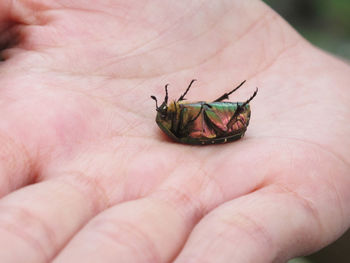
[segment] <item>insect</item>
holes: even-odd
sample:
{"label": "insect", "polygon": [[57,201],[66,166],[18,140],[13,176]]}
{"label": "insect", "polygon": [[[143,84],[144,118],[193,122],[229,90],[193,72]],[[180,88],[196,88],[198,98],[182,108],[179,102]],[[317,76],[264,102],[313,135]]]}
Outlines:
{"label": "insect", "polygon": [[228,99],[230,95],[241,87],[247,81],[244,81],[230,92],[224,94],[217,99],[211,102],[200,101],[196,102],[187,102],[185,97],[192,85],[197,80],[193,79],[190,83],[185,92],[181,95],[179,99],[168,104],[168,83],[165,87],[165,99],[159,107],[156,96],[150,96],[156,103],[156,112],[157,110],[156,122],[162,131],[175,141],[186,144],[200,145],[224,143],[237,140],[243,137],[249,124],[251,112],[249,102],[257,95],[258,88],[254,93],[246,102],[224,102],[223,100]]}

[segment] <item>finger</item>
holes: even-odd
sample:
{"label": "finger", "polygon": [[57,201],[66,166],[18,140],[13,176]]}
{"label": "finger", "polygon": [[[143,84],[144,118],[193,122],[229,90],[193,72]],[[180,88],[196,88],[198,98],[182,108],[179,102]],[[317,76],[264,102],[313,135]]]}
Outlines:
{"label": "finger", "polygon": [[197,225],[175,263],[208,262],[220,263],[225,262],[285,262],[294,256],[307,254],[325,245],[346,229],[341,219],[341,212],[334,193],[329,196],[332,206],[326,211],[316,204],[292,190],[276,186],[270,186],[261,190],[227,203],[214,211],[206,217]]}
{"label": "finger", "polygon": [[8,0],[2,0],[0,3],[0,34],[2,31],[2,27],[9,18],[10,14],[10,6],[11,8],[10,2],[12,1]]}
{"label": "finger", "polygon": [[[33,172],[34,162],[23,144],[12,136],[8,135],[13,133],[9,131],[6,121],[7,115],[0,109],[0,120],[1,118],[0,127],[0,197],[22,186],[33,182]],[[5,58],[2,55],[1,51],[16,41],[15,30],[11,29],[12,25],[15,23],[13,10],[15,5],[13,1],[9,0],[2,0],[0,3],[0,62]],[[0,99],[0,106],[5,98],[2,92]],[[0,87],[2,89],[7,85],[1,82]],[[1,81],[3,77],[1,73],[0,77]]]}
{"label": "finger", "polygon": [[0,200],[0,257],[2,262],[48,262],[57,252],[86,221],[97,213],[106,206],[106,200],[103,194],[94,181],[85,176],[72,174],[58,178],[31,185],[14,192],[8,195]]}
{"label": "finger", "polygon": [[121,204],[106,211],[91,220],[74,238],[53,262],[75,262],[78,260],[86,262],[126,262],[130,263],[137,262],[168,262],[169,259],[175,256],[177,251],[181,246],[202,208],[192,197],[186,196],[184,193],[173,191],[166,194],[158,192],[151,196]]}
{"label": "finger", "polygon": [[0,132],[0,193],[0,197],[1,197],[14,190],[24,185],[28,184],[32,182],[34,178],[33,171],[33,162],[29,155],[24,146],[17,142],[13,139]]}
{"label": "finger", "polygon": [[[73,239],[56,258],[53,262],[74,262],[78,261],[91,262],[126,262],[130,263],[145,262],[167,262],[176,256],[196,222],[209,210],[224,200],[229,199],[236,195],[253,188],[258,180],[245,180],[240,185],[229,183],[244,172],[237,168],[237,175],[227,176],[225,181],[219,173],[217,179],[206,175],[201,168],[201,162],[195,165],[188,159],[188,163],[184,162],[167,180],[150,195],[144,198],[128,202],[114,207],[92,219]],[[208,174],[215,174],[212,170],[208,168]],[[236,156],[232,154],[229,159],[234,160]]]}
{"label": "finger", "polygon": [[19,13],[15,11],[18,8],[13,8],[18,5],[13,2],[15,1],[7,0],[3,0],[1,1],[0,2],[0,51],[10,45],[16,41],[16,37],[17,37],[15,33],[17,31],[12,30],[13,26],[17,22],[21,22],[17,20],[20,18],[18,17]]}
{"label": "finger", "polygon": [[168,258],[175,255],[173,248],[174,246],[179,247],[184,242],[183,237],[188,230],[188,224],[174,210],[160,202],[146,198],[122,204],[94,218],[68,245],[58,256],[53,262],[75,262],[79,261],[84,262],[127,262],[131,263],[136,262],[167,262]]}

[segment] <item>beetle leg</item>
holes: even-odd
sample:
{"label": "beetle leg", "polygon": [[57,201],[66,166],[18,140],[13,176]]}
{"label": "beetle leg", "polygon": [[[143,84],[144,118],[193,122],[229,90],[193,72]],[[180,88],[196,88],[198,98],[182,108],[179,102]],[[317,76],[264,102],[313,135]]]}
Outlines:
{"label": "beetle leg", "polygon": [[255,92],[253,94],[247,101],[243,103],[241,107],[243,107],[249,103],[257,94],[258,90],[258,88],[256,88]]}
{"label": "beetle leg", "polygon": [[[198,118],[201,114],[203,110],[205,104],[201,104],[201,107],[198,113],[194,118],[190,120],[186,123],[185,127],[183,127],[183,130],[186,131],[188,130],[190,126],[194,121],[198,119]],[[180,117],[181,119],[181,115],[180,113]]]}
{"label": "beetle leg", "polygon": [[155,96],[151,95],[151,97],[154,101],[155,99],[156,105],[156,109],[158,109],[158,105],[157,98]]}
{"label": "beetle leg", "polygon": [[229,94],[230,95],[241,87],[246,81],[245,79],[243,82],[231,91],[228,93],[226,93],[217,99],[212,102],[219,102],[225,99],[228,99],[229,98]]}
{"label": "beetle leg", "polygon": [[204,104],[201,104],[201,107],[198,114],[191,120],[189,121],[188,122],[186,126],[187,129],[188,127],[188,125],[198,119],[198,118],[201,114],[204,108],[204,106],[211,108],[212,108],[212,106],[206,103],[202,103]]}
{"label": "beetle leg", "polygon": [[169,84],[166,84],[165,86],[165,90],[166,94],[164,100],[163,104],[164,102],[166,106],[168,102],[168,89],[167,88]]}
{"label": "beetle leg", "polygon": [[196,82],[196,79],[193,79],[190,83],[187,89],[186,90],[180,97],[177,101],[181,101],[186,99],[184,98],[187,93],[192,85],[195,80]]}
{"label": "beetle leg", "polygon": [[240,119],[238,119],[239,114],[235,115],[237,116],[232,116],[232,117],[228,123],[227,124],[227,129],[229,130],[237,121],[241,123],[243,125],[244,125],[243,121]]}
{"label": "beetle leg", "polygon": [[227,126],[228,130],[237,120],[237,118],[241,112],[243,108],[244,107],[240,106],[237,102],[237,106],[236,110],[229,121],[226,126]]}
{"label": "beetle leg", "polygon": [[172,116],[171,121],[171,126],[170,130],[176,135],[177,135],[178,127],[175,128],[177,116],[177,106],[174,100],[174,106],[175,110],[174,113],[176,113]]}
{"label": "beetle leg", "polygon": [[214,130],[215,134],[218,136],[224,135],[227,130],[227,127],[224,127],[223,122],[221,126],[220,123],[217,123],[214,118],[219,116],[217,116],[215,113],[216,116],[211,118],[209,116],[210,113],[214,113],[215,112],[211,110],[209,110],[213,108],[211,106],[210,109],[205,109],[204,114],[203,114],[206,125],[211,129]]}
{"label": "beetle leg", "polygon": [[178,124],[177,122],[176,134],[179,138],[180,134],[180,132],[181,126],[183,122],[183,118],[185,117],[183,117],[185,110],[185,108],[180,106],[180,110],[179,119]]}
{"label": "beetle leg", "polygon": [[200,115],[203,109],[204,105],[208,105],[206,104],[202,104],[200,109],[199,112],[196,117],[189,121],[190,122],[194,122]]}
{"label": "beetle leg", "polygon": [[[202,112],[205,104],[202,104],[198,114],[192,119],[187,122],[185,127],[183,127],[183,130],[187,130],[190,124],[192,124],[197,118],[198,120],[198,118]],[[182,121],[182,117],[183,118],[181,113],[183,112],[181,110],[180,117],[181,121]]]}
{"label": "beetle leg", "polygon": [[237,120],[237,118],[246,105],[257,95],[258,89],[259,88],[257,88],[253,95],[245,102],[241,105],[240,106],[237,102],[237,108],[235,112],[228,123],[227,124],[227,128],[228,128],[234,124]]}

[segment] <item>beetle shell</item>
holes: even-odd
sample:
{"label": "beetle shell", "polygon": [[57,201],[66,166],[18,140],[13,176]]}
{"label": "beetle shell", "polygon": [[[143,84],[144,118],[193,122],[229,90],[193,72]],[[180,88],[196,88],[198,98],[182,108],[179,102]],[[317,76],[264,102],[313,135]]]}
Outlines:
{"label": "beetle shell", "polygon": [[[178,104],[169,108],[171,115],[176,117],[166,119],[162,118],[161,113],[157,113],[156,121],[161,130],[174,140],[178,142],[189,144],[211,144],[222,143],[237,140],[243,137],[249,123],[251,113],[249,104],[245,106],[244,111],[238,115],[235,122],[228,126],[230,120],[234,114],[237,108],[237,103],[227,102],[216,102],[212,103],[202,102],[185,102],[177,103],[175,102],[171,105]],[[189,122],[199,114],[199,116],[193,122],[189,123]],[[201,114],[199,112],[202,106],[203,108]],[[244,103],[238,103],[238,105],[242,105]]]}
{"label": "beetle shell", "polygon": [[[249,124],[251,113],[249,102],[256,96],[257,89],[252,97],[245,102],[225,102],[220,101],[227,98],[231,93],[239,88],[245,82],[242,82],[239,86],[229,93],[226,93],[218,99],[212,102],[199,101],[197,102],[188,102],[184,100],[184,96],[193,82],[193,80],[186,91],[178,101],[174,101],[168,104],[167,101],[167,85],[166,88],[166,96],[164,101],[160,107],[156,104],[157,110],[156,122],[162,131],[175,141],[182,143],[196,145],[202,145],[224,143],[237,140],[243,137]],[[153,96],[151,97],[157,101],[158,100]]]}

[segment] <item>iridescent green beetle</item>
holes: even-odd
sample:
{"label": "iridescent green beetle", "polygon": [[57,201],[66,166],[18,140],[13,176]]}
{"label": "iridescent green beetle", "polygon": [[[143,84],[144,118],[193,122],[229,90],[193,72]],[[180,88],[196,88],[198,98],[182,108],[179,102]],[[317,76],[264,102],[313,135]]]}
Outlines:
{"label": "iridescent green beetle", "polygon": [[237,140],[243,137],[249,123],[251,112],[249,102],[257,95],[258,88],[254,93],[246,102],[223,102],[224,99],[228,99],[231,94],[243,85],[245,81],[228,93],[226,93],[212,102],[206,102],[202,101],[196,102],[189,102],[185,101],[185,96],[195,80],[192,80],[185,92],[178,100],[168,104],[168,83],[165,87],[165,98],[163,102],[159,107],[155,96],[150,97],[156,101],[156,110],[157,112],[156,121],[161,130],[171,138],[178,142],[188,144],[201,144],[199,145],[210,144],[225,143],[231,141]]}

